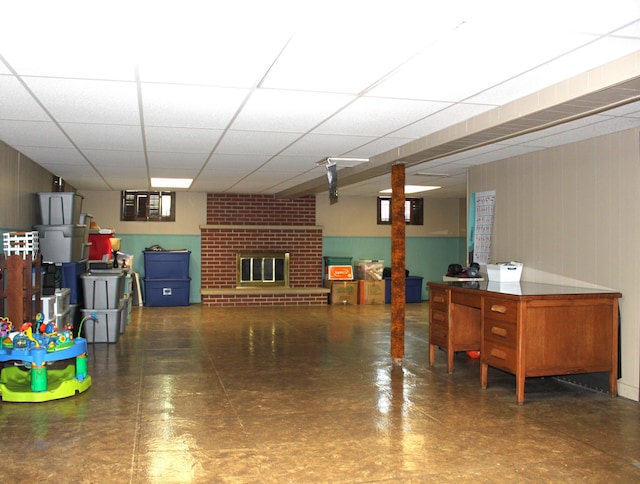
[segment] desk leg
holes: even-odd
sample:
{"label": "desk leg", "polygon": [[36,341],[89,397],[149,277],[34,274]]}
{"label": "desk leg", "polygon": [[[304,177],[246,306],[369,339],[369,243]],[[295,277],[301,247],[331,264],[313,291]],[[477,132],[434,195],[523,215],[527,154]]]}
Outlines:
{"label": "desk leg", "polygon": [[616,397],[617,395],[617,371],[610,371],[609,374],[609,383],[610,393],[611,397]]}
{"label": "desk leg", "polygon": [[447,348],[447,370],[449,374],[453,374],[454,362],[454,357],[455,353],[451,347]]}
{"label": "desk leg", "polygon": [[485,362],[481,362],[481,388],[486,390],[487,386],[488,366]]}
{"label": "desk leg", "polygon": [[434,365],[435,357],[435,347],[433,344],[429,344],[429,366],[433,366]]}
{"label": "desk leg", "polygon": [[524,375],[520,375],[516,374],[516,401],[518,405],[523,405],[524,403],[524,397],[525,383],[526,377],[525,379]]}

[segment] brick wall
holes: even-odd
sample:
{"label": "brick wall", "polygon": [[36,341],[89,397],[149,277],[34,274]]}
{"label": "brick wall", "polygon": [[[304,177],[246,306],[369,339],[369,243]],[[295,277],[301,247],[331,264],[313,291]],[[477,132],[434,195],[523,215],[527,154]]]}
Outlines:
{"label": "brick wall", "polygon": [[[201,229],[201,280],[202,289],[232,289],[236,287],[236,253],[250,251],[281,251],[290,253],[290,287],[295,288],[322,288],[322,230],[315,226],[315,196],[295,199],[278,199],[269,195],[207,194],[207,226]],[[202,294],[203,305],[311,305],[326,304],[326,295],[293,294],[249,295],[245,294],[234,295]]]}
{"label": "brick wall", "polygon": [[269,195],[215,194],[207,194],[207,225],[291,225],[314,226],[316,222],[316,208],[315,197],[312,196],[294,199],[278,199]]}

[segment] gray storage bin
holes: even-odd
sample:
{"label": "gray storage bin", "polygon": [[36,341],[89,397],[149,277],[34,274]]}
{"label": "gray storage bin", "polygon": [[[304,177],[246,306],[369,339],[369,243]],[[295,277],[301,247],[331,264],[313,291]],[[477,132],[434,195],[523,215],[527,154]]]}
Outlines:
{"label": "gray storage bin", "polygon": [[84,321],[83,326],[84,336],[88,343],[117,343],[121,332],[122,319],[124,308],[124,303],[115,309],[82,309],[81,312],[83,318],[90,315],[95,316],[97,320],[88,319]]}
{"label": "gray storage bin", "polygon": [[124,279],[125,275],[122,270],[103,270],[101,271],[94,271],[80,275],[83,282],[84,306],[89,309],[117,309],[124,293]]}
{"label": "gray storage bin", "polygon": [[73,192],[38,192],[41,225],[72,225],[79,224],[83,197]]}
{"label": "gray storage bin", "polygon": [[85,225],[76,224],[74,225],[36,225],[35,228],[39,233],[39,247],[44,262],[58,263],[75,262],[83,259],[83,246]]}

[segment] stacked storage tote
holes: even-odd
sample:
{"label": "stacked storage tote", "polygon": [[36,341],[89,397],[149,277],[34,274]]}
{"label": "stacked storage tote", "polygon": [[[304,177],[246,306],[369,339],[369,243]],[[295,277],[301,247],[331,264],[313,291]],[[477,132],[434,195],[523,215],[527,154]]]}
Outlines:
{"label": "stacked storage tote", "polygon": [[78,311],[82,303],[82,293],[80,289],[80,275],[86,271],[88,247],[87,239],[90,220],[90,215],[81,213],[83,197],[75,192],[38,192],[38,212],[40,224],[34,226],[39,236],[39,249],[42,256],[43,285],[42,292],[44,296],[55,296],[60,290],[69,289],[68,293],[65,292],[65,299],[69,304],[69,311],[65,310],[60,314],[61,308],[56,308],[56,314],[47,315],[50,317],[55,316],[58,324],[77,323]]}
{"label": "stacked storage tote", "polygon": [[145,295],[145,301],[147,306],[189,306],[190,281],[189,272],[190,250],[170,250],[168,251],[143,251],[144,257],[145,275],[144,279]]}
{"label": "stacked storage tote", "polygon": [[85,337],[89,343],[117,343],[120,334],[124,333],[126,325],[124,313],[126,309],[126,302],[124,297],[125,279],[125,272],[121,269],[105,269],[101,270],[93,270],[81,275],[83,285],[85,308],[81,310],[82,316],[88,319],[83,323]]}

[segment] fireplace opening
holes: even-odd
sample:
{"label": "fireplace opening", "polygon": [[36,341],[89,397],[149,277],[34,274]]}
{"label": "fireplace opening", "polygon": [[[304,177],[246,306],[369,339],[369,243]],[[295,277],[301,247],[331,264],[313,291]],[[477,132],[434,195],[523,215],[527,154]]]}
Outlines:
{"label": "fireplace opening", "polygon": [[237,268],[236,273],[237,283],[237,287],[263,287],[268,286],[285,287],[289,287],[289,252],[252,252],[250,253],[237,253]]}

